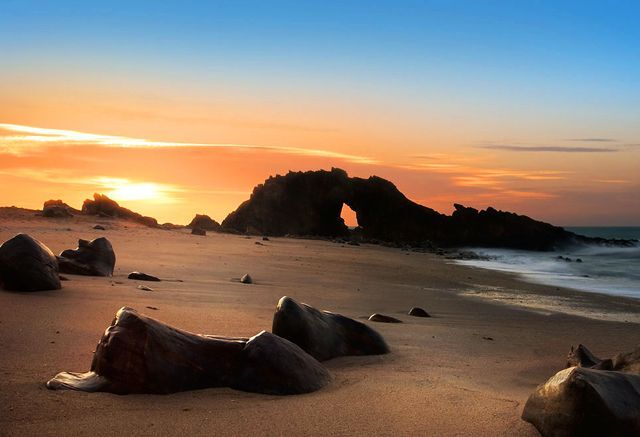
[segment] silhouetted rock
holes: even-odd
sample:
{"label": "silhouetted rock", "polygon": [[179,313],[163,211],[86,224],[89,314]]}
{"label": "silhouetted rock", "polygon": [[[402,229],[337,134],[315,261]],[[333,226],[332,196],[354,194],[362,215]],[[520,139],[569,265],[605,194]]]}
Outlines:
{"label": "silhouetted rock", "polygon": [[207,215],[201,215],[197,214],[187,226],[187,228],[197,228],[202,229],[207,231],[211,231],[220,232],[222,229],[220,224],[211,218]]}
{"label": "silhouetted rock", "polygon": [[640,376],[622,372],[599,370],[580,367],[570,367],[559,372],[537,388],[527,401],[522,414],[523,419],[533,424],[543,436],[565,437],[576,436],[625,436],[640,435]]}
{"label": "silhouetted rock", "polygon": [[136,280],[149,281],[162,281],[159,278],[145,273],[139,272],[135,271],[137,272],[132,272],[128,275],[128,279]]}
{"label": "silhouetted rock", "polygon": [[42,217],[55,218],[66,218],[73,217],[74,214],[79,212],[60,200],[49,200],[44,203],[42,213]]}
{"label": "silhouetted rock", "polygon": [[264,331],[251,338],[233,338],[198,335],[177,329],[140,314],[129,308],[121,308],[97,345],[90,371],[85,373],[60,373],[46,383],[49,389],[70,389],[94,392],[103,391],[121,394],[134,393],[167,393],[212,387],[227,387],[253,392],[280,395],[308,393],[320,389],[331,380],[330,374],[318,361],[294,344],[285,339]]}
{"label": "silhouetted rock", "polygon": [[246,284],[251,284],[253,283],[253,279],[252,278],[249,274],[245,274],[240,278],[240,282]]}
{"label": "silhouetted rock", "polygon": [[318,360],[322,361],[341,356],[352,355],[373,355],[389,353],[389,348],[381,335],[371,328],[362,323],[341,315],[325,311],[320,311],[306,304],[300,304],[286,296],[281,298],[277,305],[273,320],[272,332],[295,343]]}
{"label": "silhouetted rock", "polygon": [[61,285],[59,275],[58,264],[54,255],[49,248],[34,238],[26,234],[19,234],[4,242],[0,247],[0,285],[7,290],[24,291],[35,291],[60,289]]}
{"label": "silhouetted rock", "polygon": [[93,276],[112,276],[115,264],[116,257],[111,244],[106,238],[103,237],[90,241],[79,239],[78,248],[74,250],[70,249],[65,250],[59,255],[58,260],[59,267],[61,273],[75,274]]}
{"label": "silhouetted rock", "polygon": [[377,313],[373,313],[368,319],[368,320],[373,322],[390,323],[402,323],[402,321],[396,318],[389,316]]}
{"label": "silhouetted rock", "polygon": [[194,235],[202,236],[206,236],[206,230],[199,228],[192,228],[191,234]]}
{"label": "silhouetted rock", "polygon": [[432,242],[442,246],[468,246],[505,247],[535,250],[550,250],[557,247],[580,243],[631,245],[631,241],[582,237],[555,226],[520,215],[496,210],[490,207],[482,211],[456,204],[455,211],[450,217],[408,200],[390,181],[374,176],[364,179],[355,177],[350,178],[345,171],[335,168],[329,171],[290,172],[283,176],[271,177],[256,187],[248,200],[244,202],[222,222],[223,230],[256,234],[337,237],[349,235],[349,231],[340,216],[344,203],[356,212],[359,228],[357,235],[364,240],[391,242],[398,244],[422,245]]}
{"label": "silhouetted rock", "polygon": [[116,202],[105,195],[95,193],[92,200],[88,199],[84,201],[82,208],[82,213],[88,215],[94,215],[102,217],[119,218],[127,219],[150,227],[158,227],[157,220],[151,217],[147,217],[120,206]]}
{"label": "silhouetted rock", "polygon": [[419,307],[413,307],[408,313],[408,315],[416,317],[431,317],[430,314],[423,309]]}

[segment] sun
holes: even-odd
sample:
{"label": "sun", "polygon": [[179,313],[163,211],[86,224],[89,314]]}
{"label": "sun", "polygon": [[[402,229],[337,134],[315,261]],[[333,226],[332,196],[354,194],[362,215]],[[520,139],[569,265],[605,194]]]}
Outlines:
{"label": "sun", "polygon": [[165,197],[165,191],[161,185],[150,182],[132,182],[127,179],[113,178],[101,178],[100,184],[105,191],[106,195],[114,200],[119,201],[159,200]]}

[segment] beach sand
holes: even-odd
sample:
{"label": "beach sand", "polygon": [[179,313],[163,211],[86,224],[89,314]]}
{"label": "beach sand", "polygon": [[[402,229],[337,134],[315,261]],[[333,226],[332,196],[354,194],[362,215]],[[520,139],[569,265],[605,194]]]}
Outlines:
{"label": "beach sand", "polygon": [[[520,419],[523,405],[534,388],[564,366],[569,346],[584,342],[596,354],[607,357],[640,345],[640,303],[633,300],[525,283],[510,275],[455,265],[439,256],[370,245],[352,246],[317,240],[251,237],[211,233],[205,237],[189,235],[188,230],[163,231],[125,222],[93,218],[47,219],[5,210],[0,218],[0,241],[26,231],[56,252],[76,247],[78,238],[91,239],[106,235],[118,255],[114,278],[68,276],[61,290],[31,293],[0,292],[0,435],[239,435],[512,435],[535,436],[537,430]],[[278,397],[218,388],[163,395],[126,395],[47,390],[44,383],[60,371],[88,371],[97,341],[120,307],[129,306],[171,325],[197,333],[247,337],[270,328],[277,299],[285,295],[314,306],[364,321],[384,335],[392,350],[389,355],[339,358],[325,363],[335,379],[328,387],[307,395]],[[155,291],[142,291],[135,287],[143,282],[127,280],[127,273],[136,270],[180,282],[143,283]],[[403,319],[403,324],[382,324],[365,321],[375,311]],[[434,317],[422,319],[404,315],[413,305],[425,308]],[[236,282],[245,273],[250,273],[256,283],[249,285]],[[106,231],[92,230],[95,223],[104,223]]]}

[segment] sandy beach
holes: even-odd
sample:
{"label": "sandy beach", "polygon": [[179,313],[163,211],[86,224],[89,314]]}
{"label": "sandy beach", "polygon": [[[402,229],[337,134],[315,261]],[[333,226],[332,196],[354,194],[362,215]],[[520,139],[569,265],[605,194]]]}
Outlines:
{"label": "sandy beach", "polygon": [[[91,218],[47,219],[4,209],[0,229],[1,241],[23,231],[45,243],[54,253],[76,247],[78,238],[108,237],[118,257],[113,278],[68,275],[61,290],[27,293],[0,291],[0,435],[93,435],[212,435],[538,435],[534,427],[520,419],[523,405],[533,389],[563,367],[570,346],[583,343],[600,356],[610,356],[640,345],[640,301],[526,283],[511,275],[457,265],[437,255],[372,245],[351,246],[320,240],[251,237],[212,233],[204,237],[190,235],[187,229],[166,231],[123,221]],[[44,383],[60,371],[88,371],[96,343],[120,306],[128,306],[166,323],[196,333],[247,337],[270,328],[277,299],[286,295],[319,308],[333,311],[363,321],[382,333],[392,349],[389,355],[339,358],[326,362],[334,382],[315,393],[295,396],[270,396],[217,388],[163,395],[126,395],[47,390]],[[136,270],[177,281],[146,283],[153,291],[137,290],[138,281],[127,280],[127,273]],[[374,311],[400,318],[403,324],[384,324],[365,321]],[[405,315],[412,306],[424,307],[433,317],[422,319]],[[236,279],[249,272],[256,283],[242,285]],[[105,225],[105,231],[91,229],[96,222]]]}

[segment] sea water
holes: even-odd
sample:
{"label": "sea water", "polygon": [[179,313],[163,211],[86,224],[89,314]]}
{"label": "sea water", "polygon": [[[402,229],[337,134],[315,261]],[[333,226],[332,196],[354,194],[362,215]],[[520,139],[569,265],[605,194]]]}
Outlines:
{"label": "sea water", "polygon": [[[469,248],[474,252],[490,259],[487,260],[461,260],[456,263],[490,269],[516,273],[526,280],[532,282],[584,291],[631,297],[640,299],[640,243],[633,247],[581,246],[556,252],[537,252],[517,250],[501,249]],[[640,227],[568,227],[564,229],[578,234],[593,237],[631,239],[640,240]]]}

